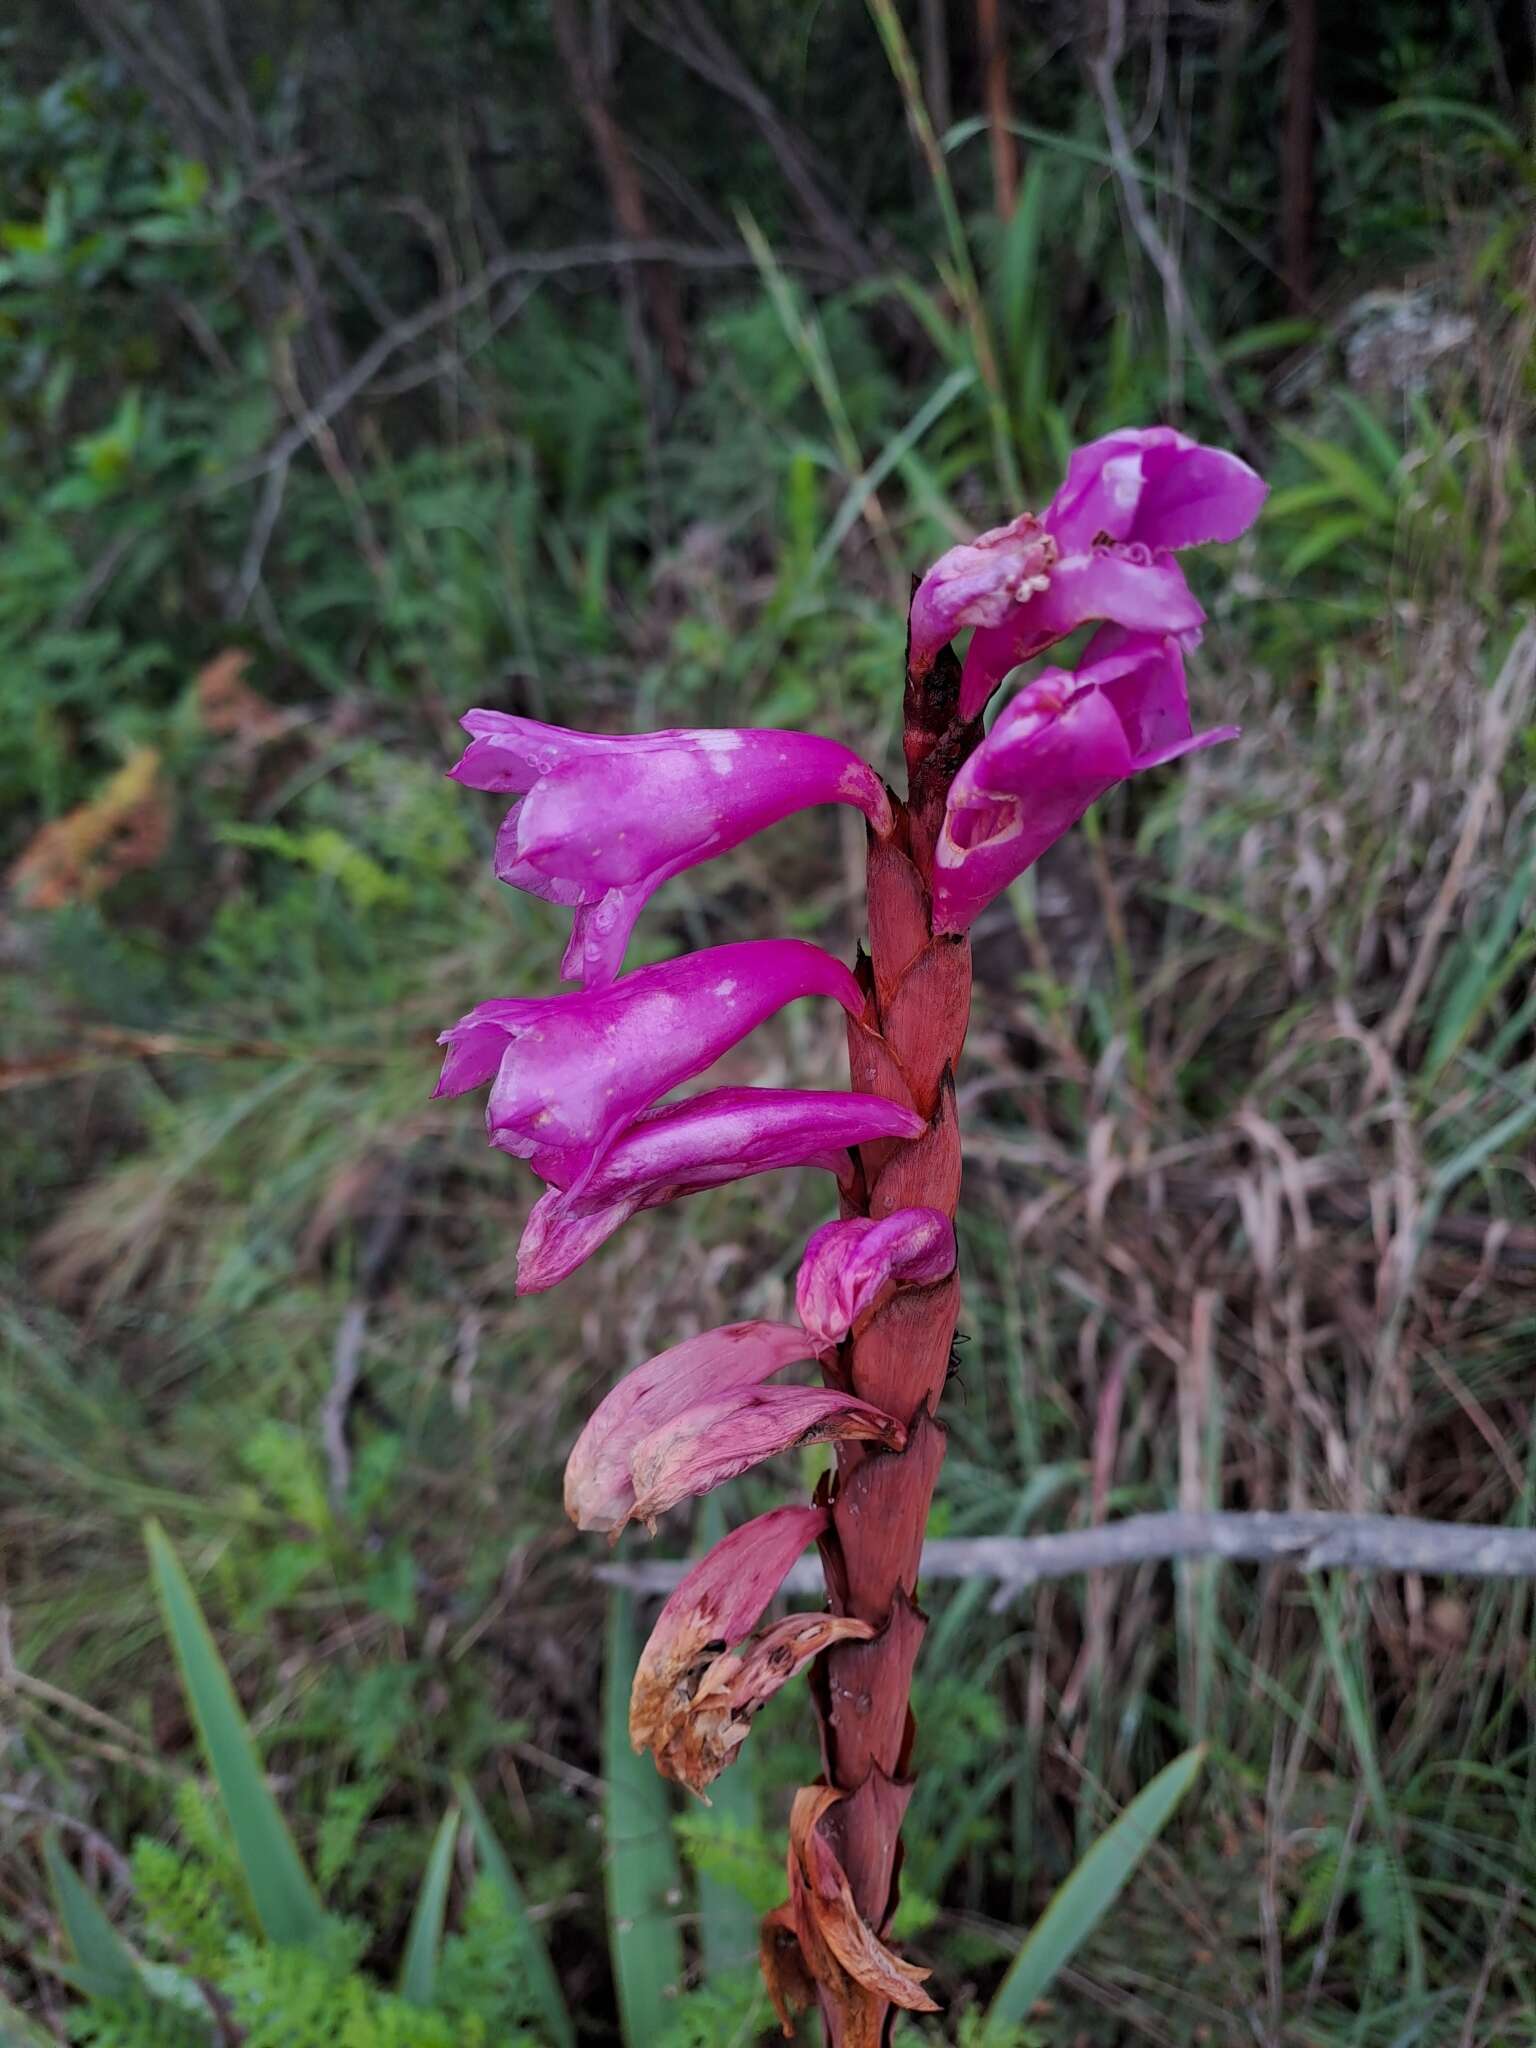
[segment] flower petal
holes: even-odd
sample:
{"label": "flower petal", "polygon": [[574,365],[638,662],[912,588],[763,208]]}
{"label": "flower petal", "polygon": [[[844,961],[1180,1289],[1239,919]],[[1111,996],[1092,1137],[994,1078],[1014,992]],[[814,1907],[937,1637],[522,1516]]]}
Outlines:
{"label": "flower petal", "polygon": [[1048,669],[1005,707],[990,733],[955,775],[934,857],[934,931],[963,931],[999,892],[1030,866],[1118,780],[1233,735],[1230,727],[1196,737],[1192,733],[1182,652],[1178,638],[1108,629],[1094,637],[1083,666],[1074,673]]}
{"label": "flower petal", "polygon": [[1133,631],[1161,636],[1194,631],[1206,618],[1176,562],[1137,546],[1115,545],[1065,557],[1053,569],[1048,589],[1024,602],[997,627],[977,628],[964,659],[960,705],[961,717],[976,717],[1006,673],[1092,620],[1106,619]]}
{"label": "flower petal", "polygon": [[696,1405],[662,1424],[635,1444],[629,1459],[634,1501],[629,1513],[653,1531],[658,1517],[681,1500],[702,1494],[779,1453],[813,1442],[855,1440],[876,1441],[891,1450],[901,1450],[907,1435],[902,1424],[873,1405],[835,1388],[755,1385],[742,1387],[717,1399]]}
{"label": "flower petal", "polygon": [[1058,549],[1035,515],[1025,512],[1008,525],[980,534],[974,541],[953,546],[930,567],[914,594],[909,616],[910,658],[915,672],[920,673],[944,645],[964,626],[998,626],[1018,603],[1046,587]]}
{"label": "flower petal", "polygon": [[598,737],[487,709],[471,709],[459,721],[471,737],[470,745],[447,774],[466,786],[491,792],[520,794],[530,789],[539,776],[582,754],[593,754],[605,743]]}
{"label": "flower petal", "polygon": [[571,1272],[635,1212],[780,1166],[815,1166],[844,1176],[848,1168],[847,1148],[883,1137],[916,1138],[926,1126],[921,1116],[877,1096],[839,1092],[727,1088],[648,1112],[622,1133],[584,1187],[576,1189],[566,1155],[534,1153],[530,1164],[554,1186],[532,1209],[518,1252],[518,1291],[541,1292]]}
{"label": "flower petal", "polygon": [[630,1474],[630,1456],[637,1444],[693,1407],[715,1400],[742,1387],[758,1385],[791,1363],[813,1356],[813,1346],[803,1330],[787,1324],[748,1320],[704,1332],[650,1359],[621,1378],[589,1418],[569,1456],[565,1473],[565,1504],[568,1515],[582,1530],[617,1531],[633,1516],[635,1496]]}
{"label": "flower petal", "polygon": [[566,1160],[573,1185],[590,1175],[622,1129],[660,1096],[699,1072],[774,1012],[806,994],[831,995],[853,1016],[863,1011],[863,993],[842,963],[804,940],[763,940],[715,948],[641,969],[602,989],[545,998],[482,1003],[441,1037],[450,1050],[439,1092],[470,1086],[483,1077],[495,1032],[503,1036],[502,1052],[488,1102],[487,1123],[491,1144],[518,1157],[558,1156]]}
{"label": "flower petal", "polygon": [[853,1218],[827,1223],[809,1238],[796,1281],[796,1305],[802,1324],[821,1348],[841,1343],[859,1319],[897,1285],[926,1286],[945,1277],[955,1266],[955,1239],[952,1223],[939,1209],[908,1207],[880,1220]]}
{"label": "flower petal", "polygon": [[1239,456],[1195,442],[1170,427],[1118,431],[1074,451],[1064,482],[1043,520],[1065,555],[1087,549],[1100,537],[1167,550],[1236,539],[1254,522],[1269,488]]}
{"label": "flower petal", "polygon": [[517,794],[524,798],[498,836],[496,872],[503,880],[547,900],[588,907],[564,966],[594,988],[614,979],[639,906],[661,883],[693,864],[712,858],[785,817],[817,803],[848,803],[861,810],[879,835],[893,826],[888,796],[878,774],[847,747],[814,735],[769,729],[677,730],[634,735],[590,735],[489,711],[474,711],[462,721],[474,736],[452,775],[471,786]]}

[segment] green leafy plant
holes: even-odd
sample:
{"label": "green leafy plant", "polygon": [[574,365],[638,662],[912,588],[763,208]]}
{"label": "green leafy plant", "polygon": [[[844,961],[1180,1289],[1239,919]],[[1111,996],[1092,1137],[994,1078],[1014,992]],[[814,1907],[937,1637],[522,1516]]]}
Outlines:
{"label": "green leafy plant", "polygon": [[459,1793],[482,1869],[464,1898],[458,1930],[445,1936],[444,1927],[461,1822],[458,1808],[443,1815],[422,1876],[394,1990],[380,1983],[363,1966],[374,1937],[365,1924],[325,1908],[265,1778],[253,1739],[184,1570],[157,1524],[146,1531],[153,1578],[190,1713],[218,1797],[214,1806],[186,1786],[180,1803],[182,1846],[146,1839],[137,1844],[132,1865],[140,1934],[131,1946],[77,1876],[54,1837],[45,1844],[45,1861],[71,1958],[59,1972],[82,2000],[73,2022],[77,2038],[103,2048],[174,2048],[214,2041],[226,2019],[256,2048],[502,2048],[574,2048],[571,2021],[510,1866],[469,1786]]}

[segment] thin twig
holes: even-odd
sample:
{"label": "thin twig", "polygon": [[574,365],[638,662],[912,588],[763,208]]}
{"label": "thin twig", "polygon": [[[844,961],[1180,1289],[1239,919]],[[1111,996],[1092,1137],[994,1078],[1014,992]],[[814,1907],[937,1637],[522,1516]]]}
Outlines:
{"label": "thin twig", "polygon": [[1230,393],[1215,350],[1186,293],[1178,262],[1147,207],[1113,79],[1123,40],[1123,4],[1110,8],[1111,24],[1102,53],[1090,61],[1087,67],[1100,102],[1114,172],[1132,228],[1162,282],[1169,326],[1186,334],[1229,434],[1240,448],[1251,451],[1252,439],[1247,423]]}
{"label": "thin twig", "polygon": [[[1494,1525],[1465,1525],[1386,1515],[1212,1511],[1151,1513],[1083,1530],[1037,1536],[932,1539],[923,1548],[921,1571],[930,1580],[995,1580],[997,1607],[1037,1582],[1118,1566],[1202,1558],[1291,1564],[1306,1572],[1337,1568],[1490,1578],[1536,1578],[1536,1530]],[[670,1592],[690,1567],[685,1561],[598,1564],[594,1577],[646,1594]],[[802,1558],[784,1581],[785,1590],[802,1593],[821,1587],[820,1563]]]}
{"label": "thin twig", "polygon": [[703,249],[666,240],[608,242],[576,245],[562,250],[509,252],[486,266],[478,276],[393,324],[370,344],[339,379],[283,434],[263,453],[207,482],[196,495],[204,498],[253,480],[291,458],[371,383],[387,361],[434,328],[452,322],[513,274],[551,275],[574,269],[663,262],[701,269],[738,269],[752,266],[753,258],[744,251]]}
{"label": "thin twig", "polygon": [[371,1299],[381,1281],[405,1221],[405,1186],[396,1178],[375,1218],[362,1251],[356,1294],[345,1310],[333,1348],[331,1380],[321,1413],[321,1435],[327,1461],[331,1501],[338,1513],[344,1509],[352,1472],[347,1433],[347,1416],[360,1375]]}

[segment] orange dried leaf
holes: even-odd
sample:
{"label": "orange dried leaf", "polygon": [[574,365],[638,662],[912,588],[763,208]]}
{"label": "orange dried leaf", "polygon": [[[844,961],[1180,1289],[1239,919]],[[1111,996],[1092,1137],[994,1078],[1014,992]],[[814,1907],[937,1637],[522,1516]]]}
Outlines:
{"label": "orange dried leaf", "polygon": [[921,1984],[930,1973],[894,1954],[860,1915],[838,1857],[819,1832],[821,1820],[845,1795],[824,1785],[798,1791],[791,1811],[789,1860],[790,1911],[804,1964],[837,2014],[837,2037],[845,2048],[879,2048],[885,2009],[889,2004],[920,2013],[939,2010]]}
{"label": "orange dried leaf", "polygon": [[170,839],[172,816],[170,799],[160,774],[160,757],[154,749],[140,748],[133,752],[92,801],[41,827],[14,863],[7,880],[25,907],[45,911],[95,899],[128,873],[153,866],[163,857]]}
{"label": "orange dried leaf", "polygon": [[783,1618],[740,1649],[716,1656],[700,1672],[691,1699],[674,1690],[668,1715],[654,1733],[654,1752],[658,1770],[703,1797],[705,1787],[732,1761],[759,1709],[819,1654],[834,1642],[868,1640],[875,1632],[870,1624],[852,1617],[799,1613]]}
{"label": "orange dried leaf", "polygon": [[816,1993],[815,1982],[807,1968],[796,1932],[791,1907],[786,1904],[765,1915],[760,1928],[760,1963],[765,1985],[785,2038],[794,2038],[797,2015],[814,2004]]}
{"label": "orange dried leaf", "polygon": [[245,649],[229,649],[201,669],[194,683],[199,709],[206,731],[218,737],[229,737],[252,747],[282,736],[293,725],[292,715],[279,710],[244,680],[252,658]]}

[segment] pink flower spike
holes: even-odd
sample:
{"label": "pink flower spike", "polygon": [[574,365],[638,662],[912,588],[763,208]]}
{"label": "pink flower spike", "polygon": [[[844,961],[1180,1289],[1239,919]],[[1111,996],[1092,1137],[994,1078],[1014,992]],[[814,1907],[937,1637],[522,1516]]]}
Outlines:
{"label": "pink flower spike", "polygon": [[636,1212],[764,1171],[793,1166],[815,1166],[847,1178],[850,1148],[880,1137],[915,1137],[926,1127],[921,1116],[877,1096],[843,1092],[724,1088],[641,1115],[619,1138],[580,1190],[566,1177],[562,1158],[534,1154],[531,1164],[554,1185],[533,1207],[518,1250],[518,1292],[542,1292],[568,1275]]}
{"label": "pink flower spike", "polygon": [[955,776],[934,858],[934,931],[963,931],[999,892],[1029,867],[1115,783],[1136,772],[1236,736],[1235,726],[1193,734],[1181,651],[1177,640],[1108,629],[1094,638],[1078,671],[1047,670],[1006,705],[990,733]]}
{"label": "pink flower spike", "polygon": [[774,1012],[804,995],[831,995],[853,1016],[862,1013],[863,995],[843,963],[805,940],[761,940],[714,948],[638,970],[605,988],[541,998],[494,1001],[480,1005],[441,1036],[448,1049],[438,1094],[457,1094],[494,1076],[487,1108],[489,1142],[514,1156],[541,1159],[540,1172],[553,1179],[550,1163],[559,1161],[561,1183],[577,1187],[594,1170],[622,1129],[659,1097],[698,1073]]}
{"label": "pink flower spike", "polygon": [[703,1332],[638,1366],[620,1379],[590,1417],[571,1452],[565,1471],[565,1510],[580,1529],[616,1534],[636,1511],[629,1461],[636,1445],[692,1408],[748,1387],[758,1386],[788,1365],[812,1357],[814,1348],[803,1329],[764,1321],[746,1321]]}
{"label": "pink flower spike", "polygon": [[728,1654],[751,1635],[795,1559],[829,1525],[827,1510],[816,1507],[785,1507],[769,1511],[731,1532],[687,1574],[666,1602],[639,1659],[632,1688],[629,1729],[634,1750],[652,1749],[662,1771],[700,1792],[732,1756],[758,1706],[819,1651],[836,1640],[868,1640],[875,1631],[866,1621],[827,1615],[795,1615],[771,1627],[738,1659]]}
{"label": "pink flower spike", "polygon": [[468,786],[521,796],[498,835],[497,872],[506,883],[574,910],[573,930],[562,972],[590,988],[606,985],[617,975],[636,917],[650,895],[671,876],[730,849],[796,811],[825,802],[848,803],[861,809],[879,835],[890,832],[892,819],[885,787],[872,769],[847,747],[812,735],[768,729],[676,730],[618,737],[575,732],[492,711],[475,710],[463,718],[472,741],[450,774]]}
{"label": "pink flower spike", "polygon": [[857,1217],[825,1224],[809,1238],[796,1282],[796,1307],[802,1323],[820,1350],[837,1345],[851,1332],[858,1320],[900,1285],[925,1286],[945,1278],[954,1268],[956,1253],[954,1231],[948,1216],[933,1208],[908,1208],[880,1220]]}
{"label": "pink flower spike", "polygon": [[832,1388],[759,1385],[739,1388],[720,1399],[688,1409],[636,1443],[630,1456],[630,1473],[636,1499],[630,1513],[653,1533],[658,1517],[685,1498],[702,1495],[783,1451],[815,1442],[865,1440],[899,1452],[907,1438],[902,1424],[870,1403]]}

